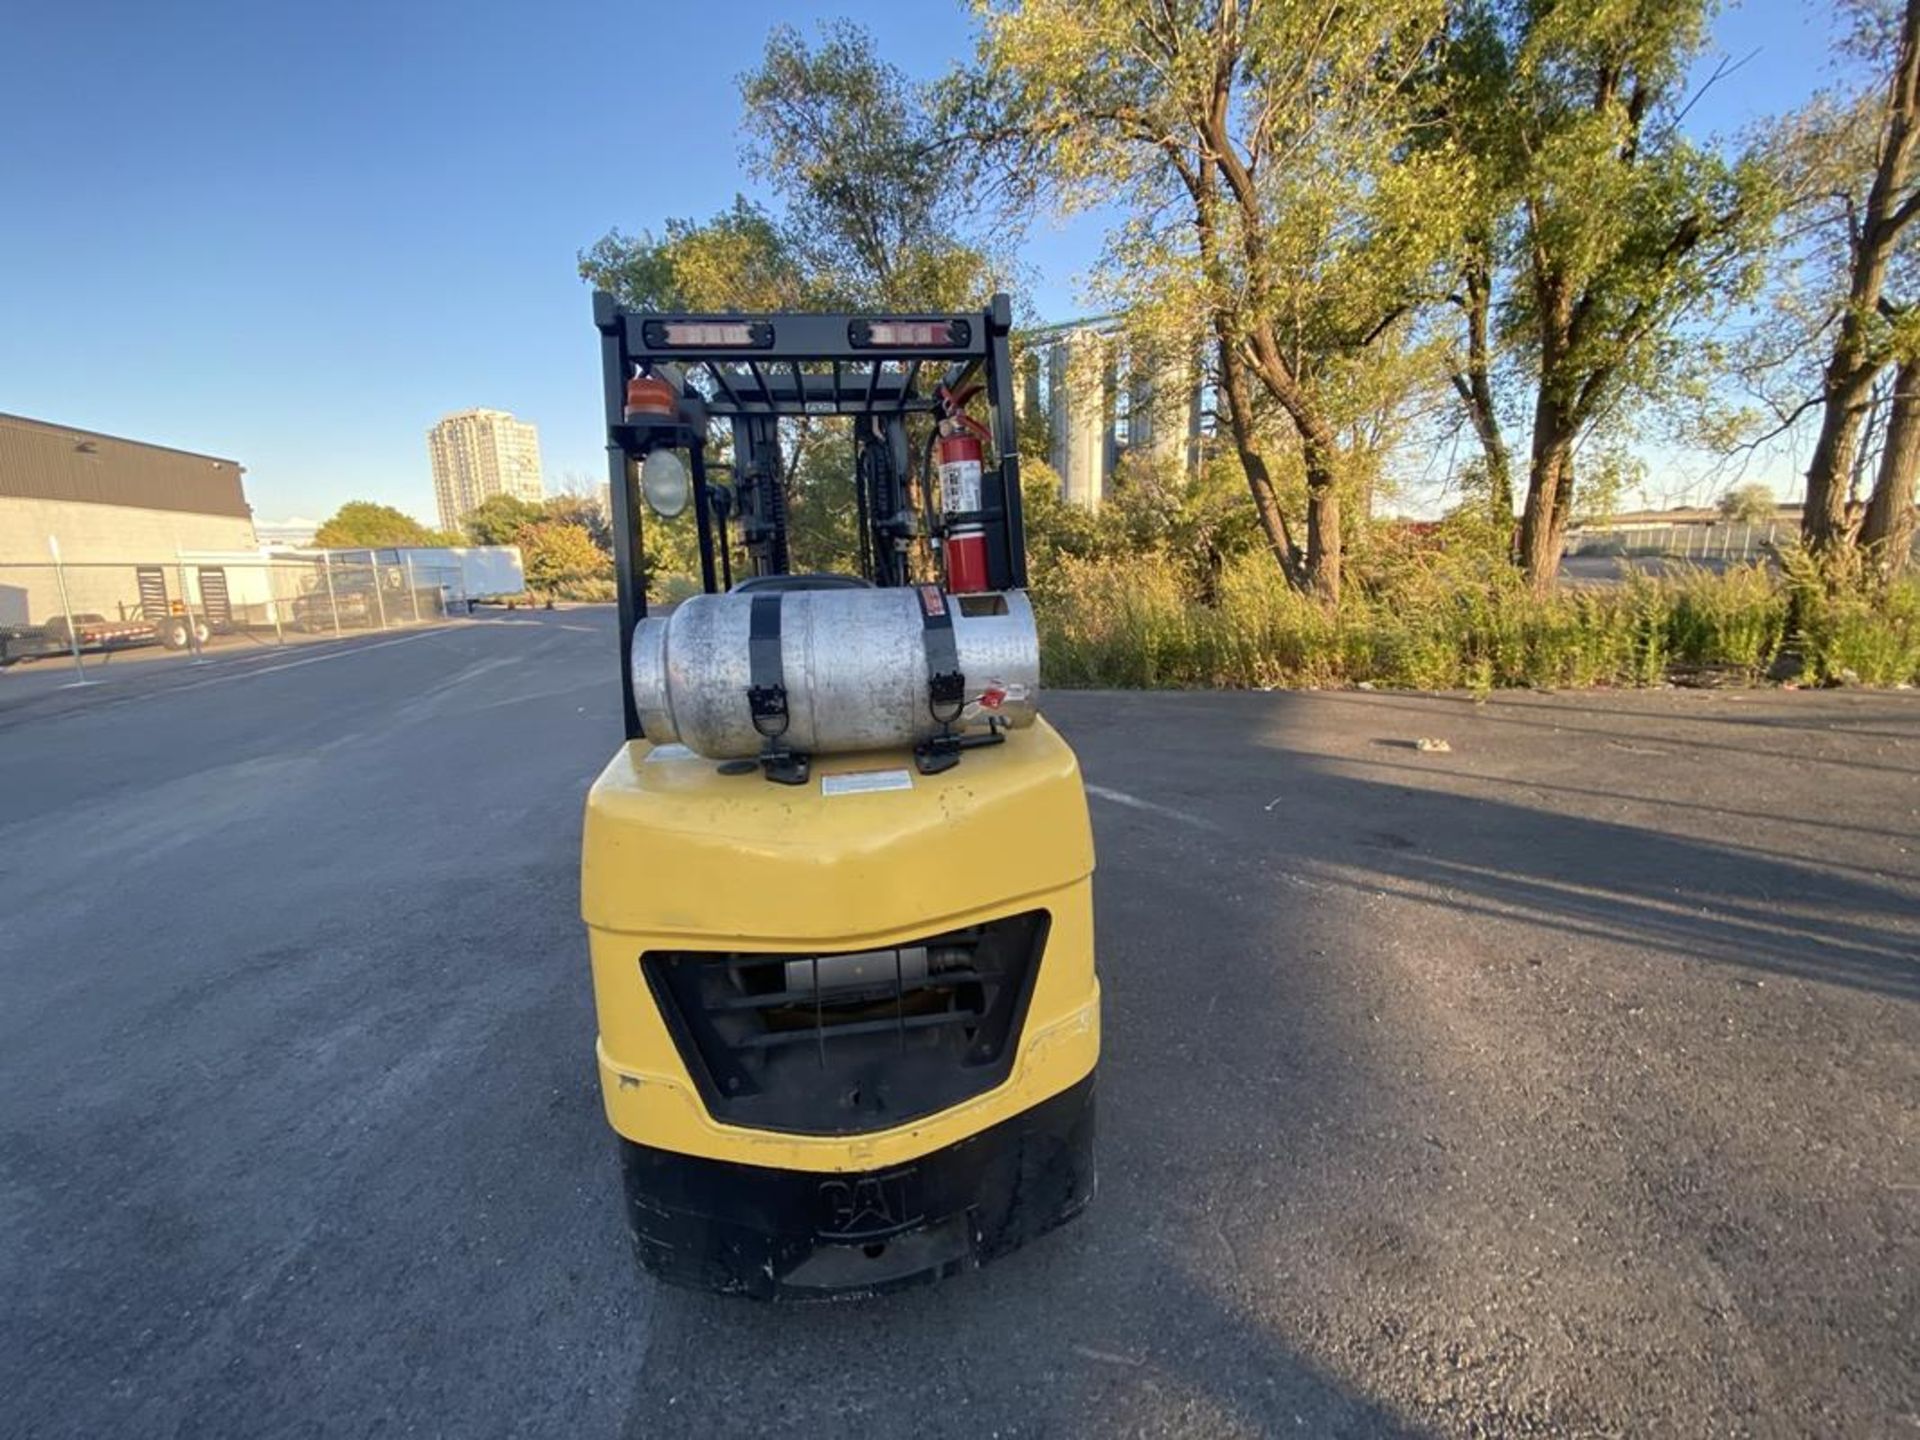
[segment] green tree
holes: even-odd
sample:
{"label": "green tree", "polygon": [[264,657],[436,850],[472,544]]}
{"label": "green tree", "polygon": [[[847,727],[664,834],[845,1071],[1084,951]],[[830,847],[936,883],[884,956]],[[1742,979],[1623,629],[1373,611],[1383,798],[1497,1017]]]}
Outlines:
{"label": "green tree", "polygon": [[[1434,290],[1461,223],[1459,159],[1447,149],[1412,144],[1420,117],[1409,81],[1442,32],[1443,0],[1368,0],[1355,4],[1260,4],[1253,0],[1024,0],[987,11],[977,66],[949,88],[950,103],[992,152],[995,176],[1016,200],[1122,208],[1126,217],[1110,240],[1107,290],[1169,354],[1190,348],[1203,333],[1213,340],[1215,379],[1244,476],[1268,541],[1290,579],[1337,599],[1343,549],[1341,501],[1359,466],[1356,432],[1381,410],[1379,350],[1400,344],[1415,307]],[[1305,478],[1306,543],[1296,543],[1274,476],[1269,424],[1285,424]]]}
{"label": "green tree", "polygon": [[632,237],[613,229],[578,257],[581,277],[631,307],[664,311],[775,311],[805,307],[816,299],[781,221],[743,197],[736,197],[733,206],[707,221],[669,219],[658,237],[648,230]]}
{"label": "green tree", "polygon": [[847,21],[827,25],[817,46],[786,25],[771,33],[759,65],[740,80],[750,170],[768,183],[782,204],[777,213],[742,197],[710,220],[671,219],[659,233],[610,231],[578,258],[582,277],[633,307],[660,310],[756,312],[814,308],[960,309],[983,303],[994,287],[996,268],[982,247],[966,239],[977,225],[942,156],[945,142],[931,95],[879,56],[871,35]]}
{"label": "green tree", "polygon": [[1557,571],[1567,525],[1575,510],[1575,453],[1582,440],[1648,398],[1674,394],[1715,362],[1715,351],[1696,326],[1751,293],[1775,202],[1769,176],[1752,158],[1731,160],[1684,137],[1678,123],[1685,69],[1703,42],[1709,0],[1615,0],[1575,6],[1544,0],[1468,0],[1456,8],[1447,111],[1474,157],[1483,214],[1510,218],[1512,283],[1504,308],[1507,341],[1528,358],[1534,375],[1528,484],[1519,540],[1520,557],[1537,586],[1549,583]]}
{"label": "green tree", "polygon": [[612,533],[610,516],[597,498],[577,493],[565,493],[548,497],[542,507],[543,515],[550,521],[578,526],[586,532],[597,548],[610,558],[612,553]]}
{"label": "green tree", "polygon": [[672,520],[664,520],[650,513],[645,514],[640,523],[642,544],[640,558],[641,580],[655,599],[678,599],[700,591],[702,578],[697,538],[697,521],[690,506],[687,511]]}
{"label": "green tree", "polygon": [[788,241],[817,291],[848,307],[938,311],[983,305],[994,288],[994,267],[982,246],[967,239],[978,230],[978,217],[948,164],[949,138],[932,96],[880,56],[870,33],[849,21],[823,24],[817,45],[788,25],[774,28],[759,65],[741,79],[749,167],[784,200]]}
{"label": "green tree", "polygon": [[1420,85],[1430,108],[1413,140],[1421,148],[1448,150],[1468,158],[1462,177],[1462,223],[1447,301],[1458,312],[1458,328],[1448,349],[1446,372],[1482,451],[1465,488],[1483,499],[1494,528],[1511,527],[1514,519],[1512,457],[1500,374],[1501,345],[1494,297],[1516,232],[1513,203],[1524,155],[1516,154],[1507,133],[1505,105],[1512,82],[1510,61],[1493,6],[1468,2],[1451,8],[1445,43],[1437,48]]}
{"label": "green tree", "polygon": [[1735,523],[1759,523],[1772,519],[1776,511],[1776,498],[1770,487],[1759,483],[1750,483],[1730,489],[1719,498],[1716,508],[1722,519]]}
{"label": "green tree", "polygon": [[512,539],[519,546],[529,588],[555,596],[573,583],[606,575],[609,568],[607,556],[593,542],[586,529],[579,525],[553,521],[539,521],[523,526]]}
{"label": "green tree", "polygon": [[[966,308],[984,302],[994,285],[994,266],[968,236],[973,220],[948,178],[930,95],[881,59],[869,34],[844,22],[826,28],[816,46],[786,26],[771,34],[760,65],[740,80],[750,167],[775,191],[777,211],[742,199],[709,220],[671,219],[659,234],[611,231],[578,257],[581,276],[635,308],[694,311],[763,311],[848,308],[931,310]],[[795,564],[848,569],[856,553],[852,449],[840,420],[825,426],[796,418],[782,423],[780,436]],[[647,519],[647,560],[663,576],[680,574],[687,563],[682,535]],[[916,421],[909,448],[920,454],[925,422]],[[725,459],[725,436],[712,458]]]}
{"label": "green tree", "polygon": [[465,517],[463,524],[469,544],[495,546],[517,543],[517,535],[525,527],[540,521],[545,514],[543,506],[506,493],[499,493],[485,499]]}
{"label": "green tree", "polygon": [[1022,462],[1022,503],[1030,576],[1041,585],[1062,558],[1090,558],[1099,548],[1098,522],[1095,513],[1082,506],[1068,503],[1062,496],[1062,480],[1043,460],[1031,459]]}
{"label": "green tree", "polygon": [[352,501],[344,504],[316,531],[314,544],[322,548],[374,548],[404,546],[434,546],[447,543],[447,538],[393,507],[367,501]]}

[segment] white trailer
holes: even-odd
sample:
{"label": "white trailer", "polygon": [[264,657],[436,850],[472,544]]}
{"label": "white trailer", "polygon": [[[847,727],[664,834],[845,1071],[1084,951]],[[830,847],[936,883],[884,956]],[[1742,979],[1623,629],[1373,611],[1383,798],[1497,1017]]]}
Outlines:
{"label": "white trailer", "polygon": [[518,546],[455,546],[451,547],[383,547],[375,549],[277,550],[276,555],[315,562],[329,556],[332,563],[350,566],[397,567],[410,577],[409,585],[438,589],[448,610],[474,602],[516,598],[527,593],[523,562]]}

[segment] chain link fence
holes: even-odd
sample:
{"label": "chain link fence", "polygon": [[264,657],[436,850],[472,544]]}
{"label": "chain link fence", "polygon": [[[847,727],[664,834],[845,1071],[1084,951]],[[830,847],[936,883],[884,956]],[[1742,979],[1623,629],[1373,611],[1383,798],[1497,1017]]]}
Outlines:
{"label": "chain link fence", "polygon": [[1737,563],[1778,554],[1778,548],[1797,536],[1797,528],[1777,522],[1720,522],[1622,528],[1588,527],[1569,536],[1567,551],[1569,555],[1636,558],[1647,557]]}
{"label": "chain link fence", "polygon": [[154,560],[146,563],[61,562],[0,564],[0,666],[64,660],[85,669],[103,664],[202,656],[252,647],[276,646],[433,623],[467,610],[459,566],[434,564],[406,552],[371,552],[270,559],[251,557]]}
{"label": "chain link fence", "polygon": [[[1775,520],[1749,523],[1732,521],[1610,527],[1604,525],[1584,527],[1568,537],[1566,552],[1569,556],[1670,559],[1706,564],[1729,565],[1776,557],[1782,550],[1798,543],[1800,529],[1796,523]],[[1920,534],[1915,534],[1914,555],[1920,560]]]}

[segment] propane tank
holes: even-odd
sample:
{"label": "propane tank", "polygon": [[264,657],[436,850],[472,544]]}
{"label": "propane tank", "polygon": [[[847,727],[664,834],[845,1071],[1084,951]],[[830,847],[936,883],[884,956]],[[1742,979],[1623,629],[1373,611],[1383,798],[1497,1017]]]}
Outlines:
{"label": "propane tank", "polygon": [[[784,746],[807,755],[910,746],[940,733],[942,726],[929,702],[931,680],[920,591],[915,586],[791,591],[779,594],[781,681],[786,693],[787,724],[779,739]],[[669,616],[644,619],[635,629],[631,657],[634,698],[647,739],[657,745],[676,741],[711,759],[758,756],[766,744],[747,697],[753,682],[750,642],[753,590],[687,598]],[[1015,591],[949,598],[955,659],[965,682],[958,724],[995,719],[1016,729],[1033,723],[1040,657],[1032,612],[1025,593]]]}
{"label": "propane tank", "polygon": [[983,454],[980,428],[977,422],[950,407],[948,418],[942,422],[938,442],[938,462],[941,508],[946,520],[944,545],[947,569],[947,588],[955,594],[983,592],[990,588],[985,528],[979,517],[983,506]]}

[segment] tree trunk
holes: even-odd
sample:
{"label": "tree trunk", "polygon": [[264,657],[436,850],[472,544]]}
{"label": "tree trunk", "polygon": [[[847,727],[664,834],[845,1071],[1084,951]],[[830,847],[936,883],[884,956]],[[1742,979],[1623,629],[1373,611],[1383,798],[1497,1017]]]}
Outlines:
{"label": "tree trunk", "polygon": [[[1245,362],[1235,345],[1232,316],[1216,298],[1211,317],[1217,348],[1221,390],[1225,397],[1229,427],[1262,529],[1287,583],[1297,588],[1304,586],[1304,566],[1277,497],[1265,459],[1260,450]],[[1216,219],[1214,173],[1202,153],[1192,166],[1175,152],[1171,160],[1194,200],[1197,244],[1202,265],[1217,298],[1231,289],[1219,256]]]}
{"label": "tree trunk", "polygon": [[1510,528],[1513,522],[1513,496],[1510,460],[1504,442],[1497,439],[1487,453],[1490,491],[1489,508],[1495,521]]}
{"label": "tree trunk", "polygon": [[1569,373],[1575,314],[1572,293],[1563,276],[1535,259],[1533,282],[1540,319],[1540,358],[1533,422],[1528,491],[1518,544],[1519,559],[1535,590],[1546,590],[1557,576],[1567,511],[1571,504],[1573,481],[1572,447],[1578,428],[1574,398],[1578,381]]}
{"label": "tree trunk", "polygon": [[1901,232],[1916,214],[1916,197],[1904,194],[1910,185],[1916,141],[1920,139],[1920,0],[1907,0],[1872,183],[1851,247],[1848,302],[1825,373],[1821,426],[1808,471],[1802,534],[1809,549],[1820,550],[1846,543],[1848,535],[1847,494],[1862,419],[1881,360],[1872,353],[1870,330],[1878,310],[1886,272]]}
{"label": "tree trunk", "polygon": [[1563,406],[1543,392],[1536,404],[1528,495],[1521,526],[1519,548],[1521,563],[1536,589],[1545,590],[1557,576],[1573,494],[1574,474],[1573,451],[1575,425]]}
{"label": "tree trunk", "polygon": [[1477,249],[1464,274],[1466,294],[1464,302],[1468,332],[1467,364],[1464,372],[1451,376],[1481,445],[1489,484],[1489,513],[1496,523],[1513,524],[1511,465],[1510,456],[1499,421],[1491,384],[1491,348],[1489,342],[1492,285],[1491,266],[1484,251]]}
{"label": "tree trunk", "polygon": [[[1277,344],[1270,317],[1254,313],[1247,328],[1253,374],[1291,418],[1302,445],[1308,484],[1308,540],[1304,571],[1309,584],[1321,597],[1338,602],[1341,577],[1341,533],[1338,492],[1336,488],[1338,443],[1317,402]],[[1212,98],[1196,125],[1206,148],[1204,160],[1226,182],[1241,218],[1240,237],[1248,287],[1255,296],[1268,293],[1268,265],[1265,257],[1266,217],[1262,214],[1254,179],[1227,131],[1237,50],[1231,41],[1216,68]],[[1237,10],[1223,5],[1218,22],[1223,36],[1230,33]]]}
{"label": "tree trunk", "polygon": [[[1801,533],[1809,549],[1818,551],[1844,543],[1849,536],[1848,497],[1857,454],[1860,430],[1871,406],[1875,365],[1867,358],[1863,324],[1856,324],[1850,314],[1828,365],[1821,424],[1807,474],[1807,486]],[[1863,332],[1849,338],[1848,330]]]}
{"label": "tree trunk", "polygon": [[1920,357],[1903,361],[1897,369],[1887,429],[1876,483],[1867,504],[1860,537],[1884,575],[1899,575],[1910,562],[1915,520],[1914,511],[1916,470],[1920,470]]}
{"label": "tree trunk", "polygon": [[1307,441],[1303,446],[1308,493],[1308,529],[1305,574],[1311,589],[1330,602],[1337,602],[1340,596],[1343,553],[1340,504],[1334,456],[1324,444]]}
{"label": "tree trunk", "polygon": [[1225,399],[1230,430],[1262,528],[1288,583],[1297,586],[1304,584],[1306,569],[1274,490],[1270,473],[1259,447],[1253,419],[1251,396],[1244,364],[1231,343],[1225,315],[1216,315],[1221,389]]}
{"label": "tree trunk", "polygon": [[1338,437],[1307,390],[1288,365],[1267,321],[1260,319],[1250,326],[1251,366],[1263,387],[1288,414],[1301,443],[1308,490],[1308,541],[1303,574],[1312,588],[1329,601],[1338,602],[1341,585],[1342,539],[1338,485],[1340,448]]}

